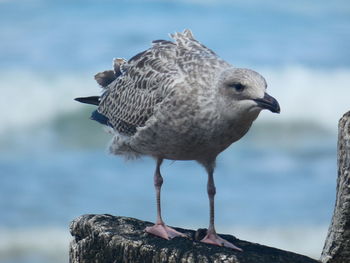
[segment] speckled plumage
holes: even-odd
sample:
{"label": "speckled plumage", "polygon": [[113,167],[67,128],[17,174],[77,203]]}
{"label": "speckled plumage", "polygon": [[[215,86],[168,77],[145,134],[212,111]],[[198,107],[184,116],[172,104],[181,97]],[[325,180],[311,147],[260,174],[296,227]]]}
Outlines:
{"label": "speckled plumage", "polygon": [[[212,51],[194,39],[190,31],[186,30],[182,33],[176,33],[172,36],[176,42],[162,40],[154,41],[152,47],[118,66],[120,71],[115,80],[105,87],[98,108],[98,112],[107,117],[111,126],[116,133],[110,148],[112,153],[124,155],[128,157],[141,155],[143,154],[171,159],[188,160],[198,160],[214,157],[247,131],[252,121],[257,116],[251,116],[245,125],[234,128],[234,122],[226,124],[221,115],[217,110],[218,105],[217,84],[223,71],[233,67],[220,58]],[[224,134],[224,127],[230,134]]]}
{"label": "speckled plumage", "polygon": [[161,217],[160,192],[163,181],[160,170],[163,159],[182,160],[196,160],[204,166],[208,174],[207,188],[210,206],[210,222],[207,234],[201,241],[205,243],[229,247],[241,251],[240,249],[217,235],[214,226],[214,197],[216,192],[213,178],[216,156],[246,133],[263,108],[278,113],[280,109],[277,101],[265,92],[267,84],[264,78],[256,72],[248,69],[235,68],[220,58],[212,51],[197,41],[188,29],[183,32],[172,35],[174,42],[163,40],[154,41],[151,48],[136,55],[128,61],[121,59],[114,60],[114,69],[99,73],[94,77],[104,90],[101,97],[94,96],[75,99],[81,102],[99,106],[90,118],[111,127],[114,136],[110,148],[111,153],[129,158],[147,155],[154,157],[157,161],[154,182],[157,198],[157,221],[154,226],[145,228],[147,232],[166,239],[185,235],[165,225]]}

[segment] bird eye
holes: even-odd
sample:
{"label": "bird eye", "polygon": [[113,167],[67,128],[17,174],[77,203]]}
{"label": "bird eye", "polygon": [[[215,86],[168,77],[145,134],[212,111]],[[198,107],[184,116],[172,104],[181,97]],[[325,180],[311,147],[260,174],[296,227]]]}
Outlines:
{"label": "bird eye", "polygon": [[236,91],[241,92],[245,89],[245,86],[239,83],[235,83],[235,84],[230,85],[230,87],[234,88]]}

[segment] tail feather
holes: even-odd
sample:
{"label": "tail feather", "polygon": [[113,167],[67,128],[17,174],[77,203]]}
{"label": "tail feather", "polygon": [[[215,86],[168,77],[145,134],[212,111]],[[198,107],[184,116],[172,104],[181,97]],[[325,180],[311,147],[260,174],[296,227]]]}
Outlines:
{"label": "tail feather", "polygon": [[100,97],[98,96],[91,96],[89,97],[83,97],[75,98],[76,101],[83,103],[89,104],[96,105],[98,106],[100,101]]}
{"label": "tail feather", "polygon": [[90,118],[91,119],[96,121],[104,125],[106,125],[112,127],[112,125],[110,123],[108,118],[102,114],[100,113],[96,110],[92,113],[92,114]]}

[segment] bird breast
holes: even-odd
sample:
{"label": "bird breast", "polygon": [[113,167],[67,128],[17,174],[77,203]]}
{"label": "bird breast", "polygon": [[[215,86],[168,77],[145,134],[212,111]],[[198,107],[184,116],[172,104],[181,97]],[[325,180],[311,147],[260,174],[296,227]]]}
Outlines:
{"label": "bird breast", "polygon": [[159,107],[151,118],[147,122],[145,127],[140,128],[136,134],[131,139],[130,143],[132,148],[136,151],[143,154],[175,160],[199,160],[210,156],[215,157],[232,143],[240,139],[248,130],[251,125],[252,121],[243,122],[235,119],[227,121],[222,117],[217,109],[216,100],[207,96],[203,96],[194,93],[187,96],[182,95],[175,98],[168,97]]}

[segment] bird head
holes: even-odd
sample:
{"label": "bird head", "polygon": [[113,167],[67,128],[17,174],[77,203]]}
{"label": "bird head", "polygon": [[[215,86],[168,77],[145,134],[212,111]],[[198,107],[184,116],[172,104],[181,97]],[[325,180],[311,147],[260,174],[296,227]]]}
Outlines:
{"label": "bird head", "polygon": [[234,111],[254,113],[258,114],[261,110],[266,109],[274,113],[280,113],[280,106],[276,99],[269,95],[266,91],[267,84],[264,78],[258,73],[249,69],[231,68],[222,72],[220,77],[218,89],[219,88],[220,97],[224,100],[223,104],[227,111]]}

